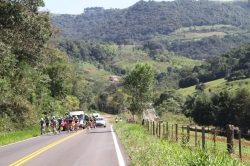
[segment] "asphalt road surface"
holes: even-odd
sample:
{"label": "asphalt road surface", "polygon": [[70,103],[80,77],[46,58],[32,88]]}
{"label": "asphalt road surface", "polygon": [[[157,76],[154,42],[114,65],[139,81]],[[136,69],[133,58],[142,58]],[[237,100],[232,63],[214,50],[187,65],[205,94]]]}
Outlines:
{"label": "asphalt road surface", "polygon": [[47,134],[27,140],[9,145],[0,147],[0,166],[7,166],[9,165],[14,166],[18,165],[31,166],[95,166],[125,166],[129,165],[129,160],[120,142],[117,138],[115,133],[112,128],[111,124],[107,124],[107,128],[101,127],[87,131],[86,129],[75,132],[70,133],[64,132],[55,135],[52,133]]}

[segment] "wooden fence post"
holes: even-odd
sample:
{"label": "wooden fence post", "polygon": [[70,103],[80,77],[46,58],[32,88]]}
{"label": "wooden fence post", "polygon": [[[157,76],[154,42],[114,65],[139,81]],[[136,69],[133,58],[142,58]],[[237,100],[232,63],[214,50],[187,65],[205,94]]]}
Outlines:
{"label": "wooden fence post", "polygon": [[229,153],[235,154],[234,143],[234,126],[229,124],[226,126],[227,131],[226,129],[227,133],[227,149]]}
{"label": "wooden fence post", "polygon": [[176,142],[178,142],[178,124],[175,124],[176,130],[176,134],[175,132],[176,138]]}
{"label": "wooden fence post", "polygon": [[239,129],[238,133],[239,147],[239,155],[240,159],[242,159],[242,155],[241,146],[241,131]]}
{"label": "wooden fence post", "polygon": [[190,140],[190,127],[191,126],[187,125],[187,142],[191,141]]}
{"label": "wooden fence post", "polygon": [[202,149],[205,150],[205,129],[203,125],[202,128]]}
{"label": "wooden fence post", "polygon": [[214,144],[215,146],[216,142],[216,129],[215,127],[213,136]]}
{"label": "wooden fence post", "polygon": [[168,141],[169,131],[168,126],[168,122],[166,122],[166,129],[167,135],[167,139]]}
{"label": "wooden fence post", "polygon": [[172,132],[171,130],[172,135],[171,136],[173,142],[173,137],[174,133],[173,135],[174,127],[174,125],[172,125]]}
{"label": "wooden fence post", "polygon": [[161,122],[159,122],[159,138],[161,138]]}
{"label": "wooden fence post", "polygon": [[151,121],[150,124],[151,125],[150,128],[150,133],[152,136],[153,132],[152,130],[153,122],[154,121]]}
{"label": "wooden fence post", "polygon": [[162,128],[163,132],[163,136],[164,135],[166,134],[164,122],[162,124],[163,130]]}
{"label": "wooden fence post", "polygon": [[156,128],[155,131],[157,137],[158,135],[158,122],[156,122]]}
{"label": "wooden fence post", "polygon": [[153,135],[155,135],[155,122],[153,120]]}
{"label": "wooden fence post", "polygon": [[149,122],[148,119],[146,125],[147,123],[147,128],[149,132]]}
{"label": "wooden fence post", "polygon": [[195,147],[197,147],[197,127],[195,127]]}

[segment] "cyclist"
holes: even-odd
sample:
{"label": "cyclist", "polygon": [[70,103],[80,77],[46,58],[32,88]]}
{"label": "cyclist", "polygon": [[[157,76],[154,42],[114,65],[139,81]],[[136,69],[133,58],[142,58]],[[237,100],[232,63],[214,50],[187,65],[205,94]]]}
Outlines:
{"label": "cyclist", "polygon": [[93,116],[93,127],[96,128],[96,118],[97,117]]}
{"label": "cyclist", "polygon": [[85,122],[85,126],[89,129],[90,124],[88,123],[90,123],[89,118],[90,117],[86,114],[84,118]]}
{"label": "cyclist", "polygon": [[88,120],[90,120],[91,128],[95,128],[95,117],[93,115],[89,117],[91,118]]}
{"label": "cyclist", "polygon": [[73,118],[70,114],[69,117],[69,122],[68,126],[70,131],[72,131],[72,127],[74,126],[72,126],[73,120]]}
{"label": "cyclist", "polygon": [[56,117],[54,115],[52,118],[51,124],[52,122],[53,128],[53,133],[56,134],[57,132],[56,128],[57,124]]}
{"label": "cyclist", "polygon": [[67,114],[66,117],[64,121],[66,122],[66,127],[67,129],[65,130],[69,131],[69,116]]}
{"label": "cyclist", "polygon": [[58,130],[60,134],[62,129],[60,128],[63,127],[62,124],[63,126],[62,121],[63,123],[63,118],[61,116],[58,120]]}
{"label": "cyclist", "polygon": [[40,121],[41,129],[41,135],[43,135],[45,122],[43,118],[42,117]]}
{"label": "cyclist", "polygon": [[78,127],[78,123],[79,119],[76,115],[74,118],[75,126],[74,128],[77,132]]}
{"label": "cyclist", "polygon": [[48,116],[46,116],[45,121],[46,127],[48,134],[50,131],[50,120]]}

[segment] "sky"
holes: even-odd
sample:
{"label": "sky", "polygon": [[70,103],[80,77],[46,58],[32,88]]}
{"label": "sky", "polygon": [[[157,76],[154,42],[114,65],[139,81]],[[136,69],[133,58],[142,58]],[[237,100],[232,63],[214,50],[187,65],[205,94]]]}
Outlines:
{"label": "sky", "polygon": [[122,9],[127,8],[133,5],[140,0],[44,0],[45,6],[46,7],[40,8],[40,10],[44,11],[50,11],[50,13],[63,14],[79,14],[83,13],[84,8],[91,7],[104,7],[104,9],[117,8],[118,8]]}

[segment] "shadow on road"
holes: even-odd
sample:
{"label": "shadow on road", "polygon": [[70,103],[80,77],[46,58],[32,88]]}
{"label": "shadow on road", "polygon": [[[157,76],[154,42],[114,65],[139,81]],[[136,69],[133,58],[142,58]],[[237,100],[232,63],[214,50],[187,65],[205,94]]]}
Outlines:
{"label": "shadow on road", "polygon": [[86,132],[89,133],[109,133],[113,131],[88,131],[90,132]]}

